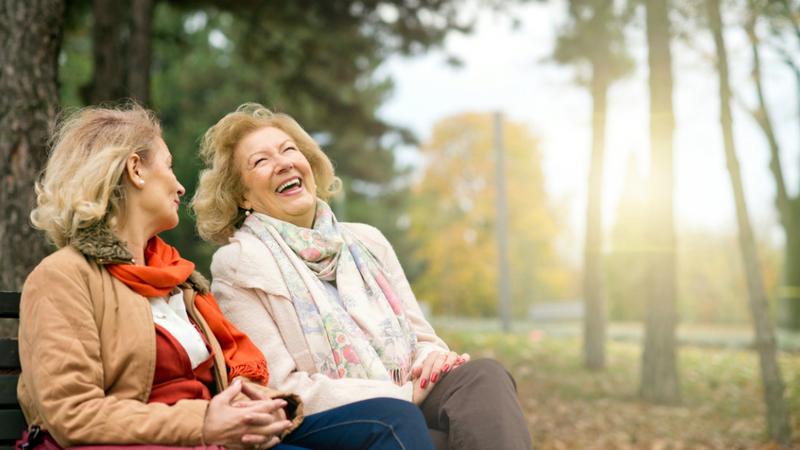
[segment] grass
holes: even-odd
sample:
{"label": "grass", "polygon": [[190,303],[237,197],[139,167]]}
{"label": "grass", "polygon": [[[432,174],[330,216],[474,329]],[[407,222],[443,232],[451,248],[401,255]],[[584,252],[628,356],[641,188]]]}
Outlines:
{"label": "grass", "polygon": [[[607,369],[599,372],[586,371],[582,366],[581,344],[577,337],[552,337],[538,333],[529,334],[521,333],[505,334],[495,331],[460,331],[454,327],[441,327],[441,334],[454,350],[469,352],[473,357],[491,357],[503,362],[516,378],[522,406],[526,414],[534,440],[540,449],[771,449],[779,447],[767,442],[764,407],[757,356],[752,350],[684,345],[680,347],[678,360],[682,394],[681,404],[674,406],[657,406],[644,403],[637,397],[641,350],[639,343],[610,341],[607,346]],[[787,401],[795,434],[794,448],[800,449],[800,354],[783,352],[779,356],[785,385]]]}

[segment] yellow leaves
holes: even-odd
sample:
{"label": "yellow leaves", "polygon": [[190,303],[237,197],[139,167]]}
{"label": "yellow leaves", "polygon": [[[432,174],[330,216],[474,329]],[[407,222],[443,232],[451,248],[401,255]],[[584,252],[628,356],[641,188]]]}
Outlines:
{"label": "yellow leaves", "polygon": [[[419,298],[430,303],[437,313],[480,315],[496,314],[497,260],[495,222],[496,185],[493,124],[493,117],[488,114],[467,113],[444,119],[436,125],[431,138],[421,149],[426,162],[422,178],[412,189],[410,236],[418,245],[417,257],[426,263],[426,269],[413,283]],[[517,313],[524,312],[535,297],[551,299],[569,295],[570,275],[553,250],[559,227],[545,190],[537,141],[523,125],[506,122],[503,128],[506,165],[505,182],[507,190],[509,246],[513,299]]]}

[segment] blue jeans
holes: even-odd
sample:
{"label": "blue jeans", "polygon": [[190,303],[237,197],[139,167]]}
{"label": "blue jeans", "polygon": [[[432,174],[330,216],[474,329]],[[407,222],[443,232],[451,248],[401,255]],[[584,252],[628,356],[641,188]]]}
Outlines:
{"label": "blue jeans", "polygon": [[417,406],[407,401],[387,398],[375,398],[349,404],[316,414],[306,416],[302,424],[273,449],[277,450],[402,450],[434,450],[423,415]]}

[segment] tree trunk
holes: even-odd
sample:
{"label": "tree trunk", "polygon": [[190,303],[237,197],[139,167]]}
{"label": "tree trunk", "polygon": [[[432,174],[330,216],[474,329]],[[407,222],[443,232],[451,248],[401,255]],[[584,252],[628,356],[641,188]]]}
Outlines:
{"label": "tree trunk", "polygon": [[[751,113],[764,134],[770,150],[770,168],[776,187],[776,205],[786,240],[784,270],[782,284],[778,292],[778,301],[782,310],[780,315],[783,319],[783,323],[787,328],[796,330],[800,329],[800,229],[796,226],[798,219],[797,197],[792,198],[787,191],[780,154],[780,148],[765,99],[763,84],[759,46],[760,42],[756,30],[756,22],[759,12],[754,0],[749,0],[748,5],[751,14],[744,27],[749,39],[753,61],[753,77],[759,105]],[[800,88],[800,78],[798,78],[798,88]]]}
{"label": "tree trunk", "polygon": [[[780,316],[782,319],[782,326],[791,330],[800,330],[800,231],[796,227],[786,232],[786,241],[784,253],[784,264],[783,281],[778,293],[780,312]],[[793,199],[792,211],[797,211],[797,199]]]}
{"label": "tree trunk", "polygon": [[128,67],[135,69],[128,71],[128,81],[129,95],[143,105],[147,105],[150,100],[150,72],[152,57],[152,24],[154,5],[154,0],[132,0],[131,37]]}
{"label": "tree trunk", "polygon": [[133,99],[142,104],[149,103],[150,83],[150,71],[152,56],[152,23],[155,0],[94,0],[93,5],[94,26],[93,31],[93,57],[94,67],[93,78],[85,95],[87,103],[94,104],[119,101],[128,98]]}
{"label": "tree trunk", "polygon": [[0,210],[3,218],[0,222],[0,289],[19,291],[29,271],[49,252],[45,237],[31,227],[28,216],[35,204],[34,183],[46,159],[49,128],[55,117],[58,103],[57,60],[61,44],[65,4],[63,0],[47,0],[27,1],[1,0],[0,5],[0,112]]}
{"label": "tree trunk", "polygon": [[677,370],[675,330],[677,321],[676,300],[676,244],[673,211],[673,160],[672,137],[674,126],[672,99],[672,86],[670,40],[670,30],[667,0],[647,0],[646,5],[646,28],[649,51],[650,129],[651,161],[650,169],[651,183],[650,188],[649,241],[653,248],[647,256],[647,281],[648,291],[645,318],[645,337],[642,358],[640,395],[647,401],[664,404],[674,404],[680,402],[680,388]]}
{"label": "tree trunk", "polygon": [[583,291],[586,313],[584,320],[584,360],[587,368],[596,370],[605,368],[606,312],[603,277],[602,240],[602,208],[604,157],[608,80],[601,61],[593,64],[593,72],[591,86],[593,105],[592,130],[593,134],[590,170],[589,175],[585,251],[585,258]]}
{"label": "tree trunk", "polygon": [[87,102],[91,104],[96,104],[118,100],[127,96],[126,77],[128,70],[126,62],[127,49],[126,36],[128,30],[128,13],[130,5],[130,0],[94,0],[93,5],[94,24],[93,29],[93,78],[91,82]]}
{"label": "tree trunk", "polygon": [[761,276],[761,270],[744,194],[733,134],[733,121],[730,104],[731,96],[729,81],[727,55],[723,36],[719,0],[706,0],[709,24],[714,38],[718,63],[720,106],[720,117],[727,164],[735,200],[737,221],[739,232],[739,240],[746,272],[750,308],[754,326],[767,410],[767,420],[770,437],[782,444],[789,445],[791,438],[787,407],[783,397],[784,387],[776,356],[776,346],[765,293]]}

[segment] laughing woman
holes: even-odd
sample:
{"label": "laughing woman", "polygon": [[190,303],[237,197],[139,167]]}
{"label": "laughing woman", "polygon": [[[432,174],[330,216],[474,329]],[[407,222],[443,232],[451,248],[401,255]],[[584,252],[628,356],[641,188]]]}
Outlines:
{"label": "laughing woman", "polygon": [[393,398],[361,402],[303,418],[303,406],[296,396],[265,388],[270,376],[264,354],[223,316],[203,277],[194,271],[194,266],[157,235],[178,225],[178,209],[184,189],[172,172],[172,157],[162,137],[159,124],[151,113],[134,104],[120,109],[88,108],[74,113],[60,123],[42,181],[37,184],[38,205],[32,214],[33,225],[45,231],[60,249],[43,260],[30,275],[23,286],[20,316],[19,347],[22,370],[17,394],[30,429],[24,438],[29,447],[57,448],[90,445],[119,446],[224,446],[229,448],[336,449],[340,450],[431,448],[422,415]]}
{"label": "laughing woman", "polygon": [[514,381],[501,365],[491,360],[470,361],[468,356],[451,352],[424,318],[391,245],[377,229],[368,225],[338,222],[325,201],[339,185],[330,161],[317,144],[290,116],[273,113],[259,104],[246,104],[219,120],[205,135],[200,153],[208,168],[202,175],[193,204],[201,237],[224,245],[215,254],[212,265],[213,289],[226,316],[253,339],[271,362],[270,387],[298,393],[310,412],[325,411],[349,402],[378,397],[393,397],[417,404],[423,412],[438,449],[464,450],[496,448],[526,450],[531,448],[530,436],[516,396]]}

